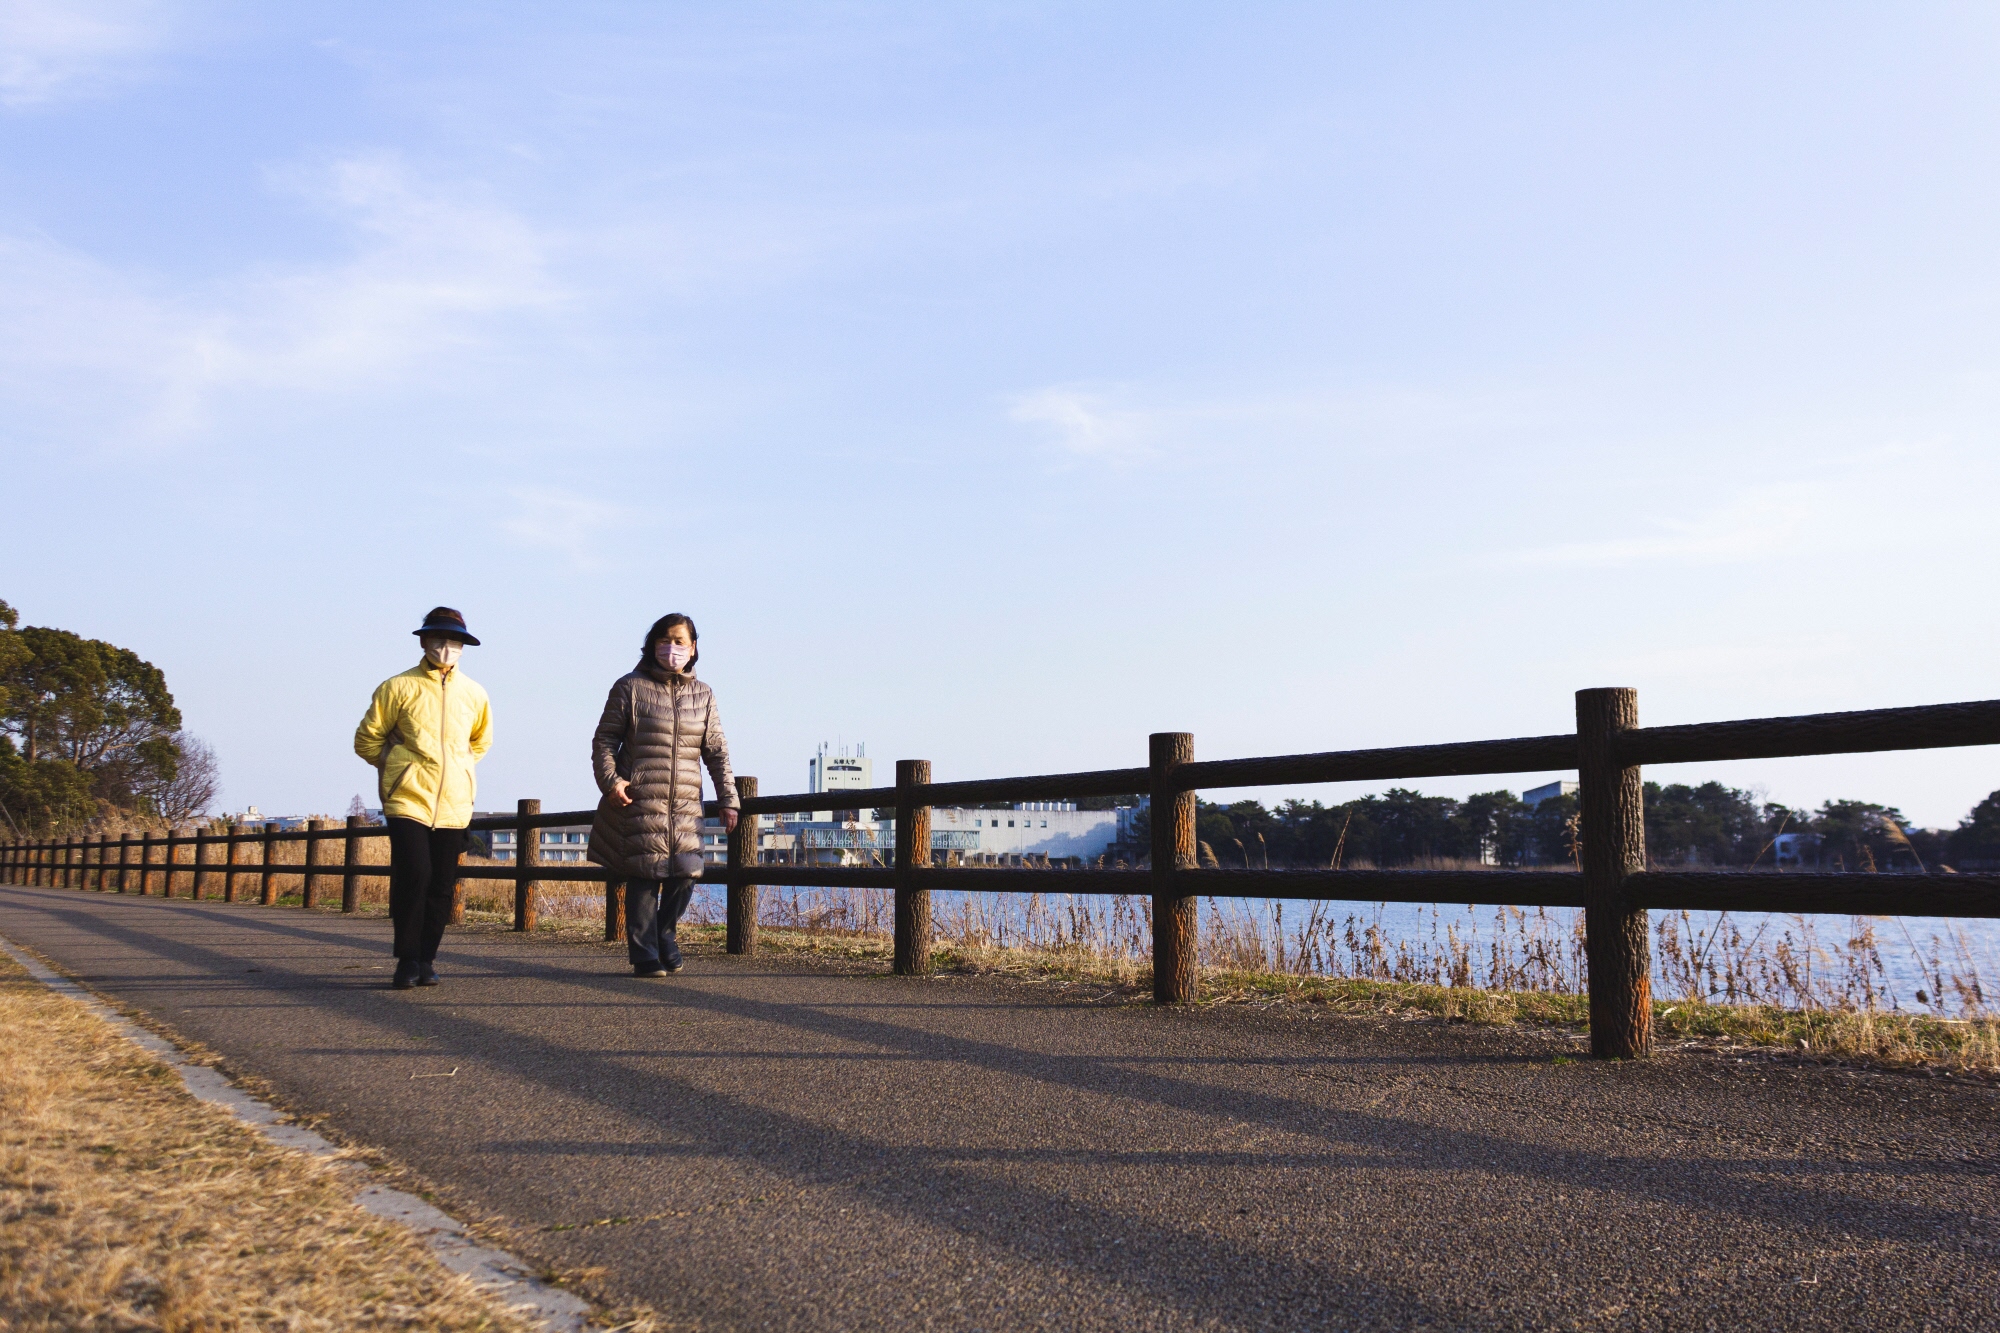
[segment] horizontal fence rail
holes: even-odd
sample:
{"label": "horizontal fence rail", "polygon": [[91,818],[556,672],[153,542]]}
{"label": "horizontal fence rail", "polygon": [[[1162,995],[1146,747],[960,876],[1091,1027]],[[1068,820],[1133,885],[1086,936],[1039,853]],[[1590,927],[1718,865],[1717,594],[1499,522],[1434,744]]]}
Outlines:
{"label": "horizontal fence rail", "polygon": [[[2000,875],[1654,870],[1644,860],[1642,765],[2000,744],[2000,700],[1648,728],[1638,727],[1635,691],[1579,690],[1576,734],[1196,762],[1186,733],[1156,734],[1146,767],[933,783],[927,761],[899,761],[895,787],[760,796],[755,778],[738,777],[740,822],[730,835],[727,863],[705,867],[704,879],[727,886],[727,950],[754,953],[760,886],[878,889],[896,894],[896,971],[919,974],[930,969],[930,892],[1145,895],[1154,905],[1154,998],[1169,1003],[1196,999],[1195,903],[1203,898],[1490,904],[1584,910],[1593,1053],[1628,1058],[1650,1051],[1650,959],[1646,915],[1651,909],[2000,918]],[[1194,792],[1214,788],[1571,771],[1579,773],[1581,870],[1268,870],[1196,868]],[[298,876],[301,906],[320,907],[326,880],[339,880],[342,911],[358,911],[358,880],[388,875],[389,867],[362,863],[360,843],[389,833],[356,817],[281,830],[273,824],[0,845],[0,868],[11,883],[163,896],[276,903],[275,879]],[[942,805],[1033,801],[1141,795],[1150,800],[1152,850],[1140,870],[943,868],[932,863],[929,810]],[[623,935],[621,877],[602,866],[544,863],[535,830],[592,824],[597,810],[542,812],[539,801],[522,800],[514,814],[475,818],[468,828],[516,834],[512,864],[459,865],[458,879],[513,882],[513,927],[534,930],[542,883],[604,884],[606,939]],[[865,866],[758,864],[758,816],[865,809],[895,814],[892,864]],[[284,843],[304,844],[300,864],[272,855]]]}

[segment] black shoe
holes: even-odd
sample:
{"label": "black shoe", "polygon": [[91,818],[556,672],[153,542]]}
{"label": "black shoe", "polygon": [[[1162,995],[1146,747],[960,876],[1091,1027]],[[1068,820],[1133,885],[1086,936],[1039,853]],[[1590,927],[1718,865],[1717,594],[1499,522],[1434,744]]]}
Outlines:
{"label": "black shoe", "polygon": [[642,978],[658,978],[666,975],[669,969],[657,963],[634,965],[634,976]]}
{"label": "black shoe", "polygon": [[392,982],[394,989],[405,990],[412,988],[417,984],[418,974],[418,965],[413,962],[399,960]]}
{"label": "black shoe", "polygon": [[418,972],[415,979],[418,986],[427,987],[438,985],[440,980],[433,963],[427,960],[419,964]]}
{"label": "black shoe", "polygon": [[676,953],[663,961],[664,970],[669,973],[676,973],[683,969],[684,964],[683,959]]}

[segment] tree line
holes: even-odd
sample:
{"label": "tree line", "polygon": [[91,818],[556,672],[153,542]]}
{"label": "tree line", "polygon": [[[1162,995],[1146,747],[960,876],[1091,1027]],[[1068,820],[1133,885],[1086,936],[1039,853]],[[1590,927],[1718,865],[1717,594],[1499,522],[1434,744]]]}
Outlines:
{"label": "tree line", "polygon": [[[1334,805],[1292,800],[1270,808],[1254,800],[1198,804],[1196,831],[1202,863],[1228,867],[1394,867],[1449,861],[1516,867],[1575,864],[1578,856],[1579,800],[1570,792],[1529,804],[1509,790],[1480,793],[1461,799],[1394,788]],[[1794,850],[1800,867],[1857,871],[1980,869],[2000,866],[2000,790],[1988,796],[1950,832],[1914,828],[1896,807],[1858,800],[1830,800],[1814,811],[1763,800],[1756,793],[1711,781],[1697,785],[1645,783],[1646,844],[1649,862],[1657,866],[1774,867],[1781,834],[1799,834]],[[1143,847],[1147,812],[1142,812],[1134,827]]]}
{"label": "tree line", "polygon": [[178,823],[207,808],[219,789],[216,761],[206,744],[182,730],[182,718],[161,671],[129,649],[60,629],[20,625],[17,610],[0,600],[0,824],[15,838],[57,835],[116,820]]}

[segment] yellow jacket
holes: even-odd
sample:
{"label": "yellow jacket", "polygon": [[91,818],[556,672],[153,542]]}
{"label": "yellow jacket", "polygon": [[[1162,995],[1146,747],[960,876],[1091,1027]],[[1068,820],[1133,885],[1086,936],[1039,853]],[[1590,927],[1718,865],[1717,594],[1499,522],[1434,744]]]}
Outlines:
{"label": "yellow jacket", "polygon": [[476,789],[474,766],[491,745],[490,705],[486,691],[456,666],[448,676],[427,661],[379,684],[355,735],[355,753],[380,770],[380,791],[385,817],[408,818],[436,828],[463,828],[470,822]]}

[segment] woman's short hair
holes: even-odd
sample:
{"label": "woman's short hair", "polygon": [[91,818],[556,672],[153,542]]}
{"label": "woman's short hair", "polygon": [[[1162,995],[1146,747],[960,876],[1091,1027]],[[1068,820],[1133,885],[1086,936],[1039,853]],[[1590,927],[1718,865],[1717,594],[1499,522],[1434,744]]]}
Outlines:
{"label": "woman's short hair", "polygon": [[[642,662],[652,659],[657,644],[677,625],[686,625],[691,642],[698,644],[698,632],[691,618],[681,613],[671,613],[658,619],[647,632],[642,653]],[[699,651],[697,647],[690,657],[689,667],[698,661]]]}

